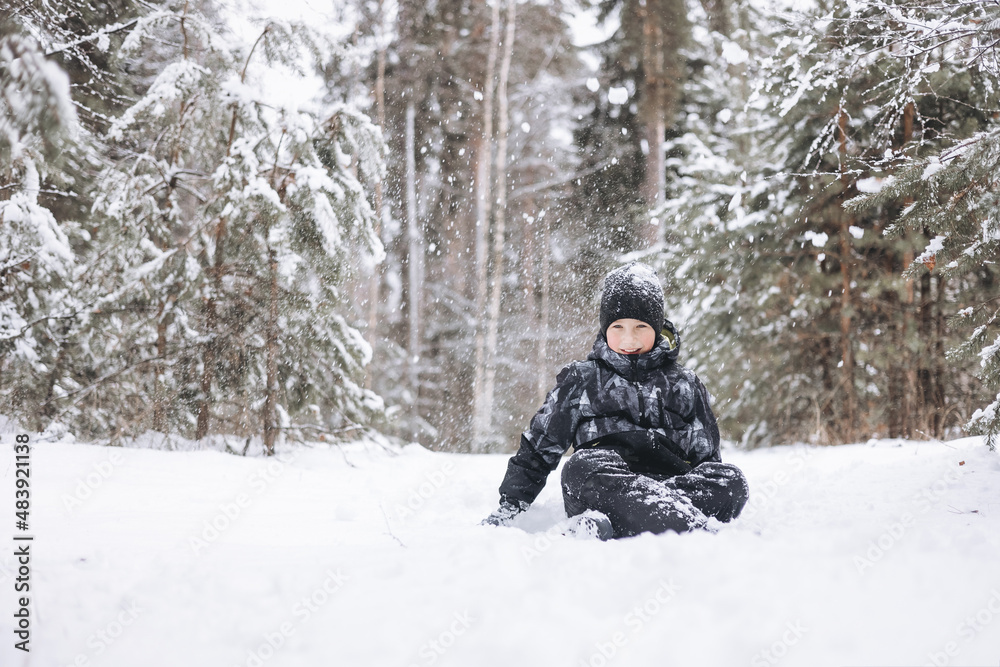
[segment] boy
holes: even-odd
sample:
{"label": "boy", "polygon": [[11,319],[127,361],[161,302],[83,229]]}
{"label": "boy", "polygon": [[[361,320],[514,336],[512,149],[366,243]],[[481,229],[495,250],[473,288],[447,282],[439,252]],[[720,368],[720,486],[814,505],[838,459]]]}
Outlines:
{"label": "boy", "polygon": [[576,449],[563,468],[561,480],[566,513],[574,519],[567,532],[593,535],[603,539],[631,536],[644,532],[685,531],[706,527],[710,516],[726,523],[739,515],[748,498],[747,480],[735,465],[721,463],[719,433],[706,390],[696,375],[676,362],[681,342],[671,322],[664,320],[662,288],[654,271],[644,264],[632,263],[615,270],[605,278],[600,311],[601,331],[586,361],[570,363],[559,373],[555,387],[522,436],[519,450],[510,460],[500,491],[500,507],[482,522],[494,526],[507,525],[532,503],[570,445]]}

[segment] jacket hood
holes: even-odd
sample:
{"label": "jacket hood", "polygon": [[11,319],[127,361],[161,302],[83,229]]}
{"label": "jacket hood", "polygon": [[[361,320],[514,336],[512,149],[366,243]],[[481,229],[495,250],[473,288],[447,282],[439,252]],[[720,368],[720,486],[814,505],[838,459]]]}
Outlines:
{"label": "jacket hood", "polygon": [[603,333],[599,334],[587,359],[605,362],[621,375],[630,376],[637,371],[644,371],[666,365],[675,362],[679,354],[681,340],[674,325],[669,321],[665,319],[662,331],[652,349],[639,355],[623,355],[612,350],[608,345]]}

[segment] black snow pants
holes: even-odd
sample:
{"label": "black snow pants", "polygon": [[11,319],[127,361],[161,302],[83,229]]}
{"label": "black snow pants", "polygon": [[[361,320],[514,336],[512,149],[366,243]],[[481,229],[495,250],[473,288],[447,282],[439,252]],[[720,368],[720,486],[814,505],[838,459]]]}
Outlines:
{"label": "black snow pants", "polygon": [[619,452],[613,449],[592,448],[575,452],[564,465],[561,478],[565,508],[569,517],[591,510],[599,511],[609,517],[617,537],[633,536],[645,532],[660,533],[669,530],[683,532],[704,527],[711,516],[725,523],[739,515],[750,495],[745,476],[736,466],[719,462],[704,462],[686,474],[671,476],[633,470]]}

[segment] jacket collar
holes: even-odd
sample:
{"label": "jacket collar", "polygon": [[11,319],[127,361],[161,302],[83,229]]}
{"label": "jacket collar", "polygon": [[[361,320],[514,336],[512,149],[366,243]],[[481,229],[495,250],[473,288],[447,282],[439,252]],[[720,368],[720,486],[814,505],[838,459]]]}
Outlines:
{"label": "jacket collar", "polygon": [[603,361],[614,369],[618,374],[629,377],[638,371],[645,371],[672,363],[678,358],[680,344],[680,337],[671,321],[665,321],[662,332],[651,350],[639,355],[625,355],[612,351],[602,334],[598,334],[592,349],[587,358],[589,360]]}

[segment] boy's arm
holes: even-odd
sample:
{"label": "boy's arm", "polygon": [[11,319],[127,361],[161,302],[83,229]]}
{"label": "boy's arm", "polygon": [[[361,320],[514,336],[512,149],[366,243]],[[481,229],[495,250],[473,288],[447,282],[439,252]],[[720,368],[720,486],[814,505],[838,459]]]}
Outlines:
{"label": "boy's arm", "polygon": [[506,475],[500,487],[501,500],[523,505],[522,509],[533,502],[544,486],[548,476],[557,466],[562,456],[573,443],[580,416],[579,404],[580,394],[576,368],[568,366],[558,375],[556,386],[548,395],[542,407],[531,420],[529,429],[522,434],[519,449],[509,462]]}
{"label": "boy's arm", "polygon": [[695,451],[709,451],[710,453],[694,465],[708,461],[721,462],[720,447],[720,434],[716,420],[710,405],[710,398],[707,390],[696,376],[695,383],[694,418],[703,426],[695,437],[703,438],[707,441],[703,448],[696,448]]}

